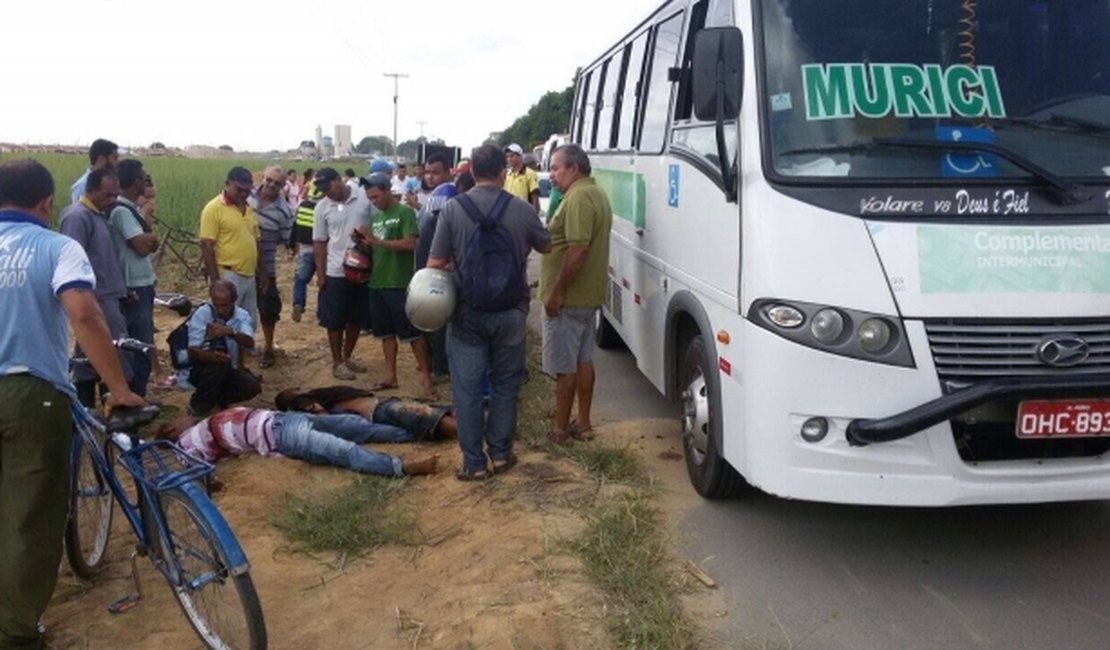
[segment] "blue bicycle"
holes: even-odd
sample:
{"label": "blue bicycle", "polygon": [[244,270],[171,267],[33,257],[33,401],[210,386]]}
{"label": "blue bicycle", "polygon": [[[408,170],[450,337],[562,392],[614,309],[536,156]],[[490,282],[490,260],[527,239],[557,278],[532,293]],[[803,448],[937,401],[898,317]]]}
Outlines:
{"label": "blue bicycle", "polygon": [[[207,494],[206,481],[214,467],[192,457],[167,440],[144,442],[134,433],[138,427],[156,418],[158,408],[120,409],[105,424],[77,404],[72,408],[75,433],[71,464],[71,504],[65,539],[66,554],[76,574],[91,579],[102,568],[112,523],[113,501],[118,503],[137,540],[130,564],[136,591],[112,603],[108,610],[115,614],[134,607],[143,598],[135,558],[148,556],[171,588],[190,624],[208,648],[266,648],[267,638],[261,606],[249,572],[249,563],[233,532]],[[116,342],[117,347],[149,353],[149,346],[127,339]],[[117,474],[117,468],[134,483],[134,490],[129,492]]]}

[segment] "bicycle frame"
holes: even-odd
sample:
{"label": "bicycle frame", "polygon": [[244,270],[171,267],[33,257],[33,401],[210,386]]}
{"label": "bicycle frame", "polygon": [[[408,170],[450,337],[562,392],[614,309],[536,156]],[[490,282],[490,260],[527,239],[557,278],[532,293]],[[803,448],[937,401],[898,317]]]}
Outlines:
{"label": "bicycle frame", "polygon": [[[178,489],[193,497],[194,505],[206,515],[213,526],[217,544],[225,551],[228,573],[233,576],[249,571],[249,563],[230,529],[214,505],[200,490],[193,482],[210,474],[214,468],[209,463],[190,457],[172,442],[162,440],[143,443],[128,449],[107,434],[106,429],[79,406],[73,404],[71,408],[76,433],[75,444],[83,441],[89,451],[100,485],[108,487],[136,536],[136,548],[140,555],[150,555],[155,565],[171,585],[180,586],[182,570],[176,558],[161,556],[158,548],[170,548],[170,540],[158,496],[158,492]],[[97,439],[98,432],[119,450],[120,463],[135,481],[137,494],[136,505],[132,505]],[[194,590],[219,576],[205,575],[192,580],[188,587]],[[174,469],[157,450],[162,450],[182,464],[182,469]],[[151,472],[146,472],[144,463],[150,464]]]}

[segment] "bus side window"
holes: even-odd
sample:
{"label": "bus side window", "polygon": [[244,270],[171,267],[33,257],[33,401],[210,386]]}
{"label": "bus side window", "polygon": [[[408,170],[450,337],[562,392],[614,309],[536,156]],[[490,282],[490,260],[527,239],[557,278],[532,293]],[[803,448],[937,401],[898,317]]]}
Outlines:
{"label": "bus side window", "polygon": [[681,39],[683,14],[679,12],[655,28],[650,58],[650,67],[647,87],[643,89],[643,112],[639,151],[661,154],[663,147],[669,115],[671,95],[671,83],[668,79],[670,68],[675,65]]}
{"label": "bus side window", "polygon": [[692,69],[695,35],[704,28],[708,1],[706,0],[696,3],[692,9],[687,29],[686,41],[680,66],[680,72],[673,120],[677,122],[691,119],[693,115]]}
{"label": "bus side window", "polygon": [[619,51],[603,63],[602,76],[598,88],[595,137],[591,148],[599,150],[606,150],[611,148],[611,138],[615,109],[618,82],[620,74],[621,57]]}
{"label": "bus side window", "polygon": [[584,147],[588,147],[588,141],[592,139],[593,129],[593,112],[589,109],[593,106],[590,97],[591,83],[593,75],[593,70],[584,75],[583,79],[580,83],[579,104],[577,111],[576,124],[576,130],[574,141]]}
{"label": "bus side window", "polygon": [[630,150],[635,149],[637,132],[639,125],[639,102],[643,80],[643,74],[645,62],[645,54],[648,32],[645,31],[635,38],[626,50],[628,54],[622,95],[619,111],[619,130],[616,148],[623,150]]}

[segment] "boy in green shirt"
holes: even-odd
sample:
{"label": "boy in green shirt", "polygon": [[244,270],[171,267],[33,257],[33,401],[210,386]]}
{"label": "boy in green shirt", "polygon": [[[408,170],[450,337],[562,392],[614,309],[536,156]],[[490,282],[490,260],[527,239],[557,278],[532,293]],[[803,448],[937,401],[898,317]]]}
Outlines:
{"label": "boy in green shirt", "polygon": [[398,350],[398,340],[410,343],[422,375],[422,382],[426,395],[432,399],[436,396],[430,373],[426,344],[420,332],[415,329],[405,314],[406,289],[414,271],[414,251],[418,233],[416,217],[412,209],[396,200],[391,191],[391,178],[385,173],[375,173],[359,180],[369,200],[378,209],[371,217],[370,228],[360,227],[353,236],[355,243],[364,252],[372,256],[372,269],[369,280],[371,327],[374,337],[381,340],[386,367],[386,376],[370,388],[374,392],[398,387],[396,365]]}

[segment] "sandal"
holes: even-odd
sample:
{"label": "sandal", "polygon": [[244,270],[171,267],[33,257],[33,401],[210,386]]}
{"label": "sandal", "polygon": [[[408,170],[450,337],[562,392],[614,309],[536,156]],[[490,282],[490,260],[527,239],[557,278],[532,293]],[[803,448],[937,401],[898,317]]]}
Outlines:
{"label": "sandal", "polygon": [[568,431],[568,435],[576,441],[587,442],[594,440],[596,437],[592,426],[584,429],[579,428],[577,420],[571,422]]}
{"label": "sandal", "polygon": [[389,383],[383,381],[379,381],[371,386],[370,389],[371,391],[375,392],[387,390],[391,390],[399,388],[399,384],[397,382]]}
{"label": "sandal", "polygon": [[547,432],[546,436],[549,442],[556,444],[566,444],[571,440],[571,436],[568,432],[552,429]]}
{"label": "sandal", "polygon": [[[502,459],[493,460],[492,472],[495,476],[509,471],[518,463],[519,459],[514,453],[510,452],[509,455]],[[500,460],[501,464],[498,464],[498,460]]]}
{"label": "sandal", "polygon": [[479,469],[470,469],[463,466],[458,469],[456,473],[456,479],[460,481],[485,481],[490,475],[489,471],[485,468]]}

